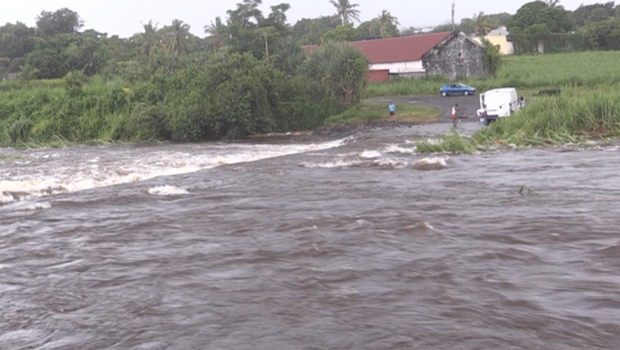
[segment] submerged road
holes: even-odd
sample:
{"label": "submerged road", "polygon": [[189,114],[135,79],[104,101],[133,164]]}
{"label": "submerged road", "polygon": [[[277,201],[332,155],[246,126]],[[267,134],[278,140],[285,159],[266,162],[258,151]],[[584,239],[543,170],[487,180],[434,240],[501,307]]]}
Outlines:
{"label": "submerged road", "polygon": [[451,122],[451,109],[454,104],[459,104],[459,109],[458,116],[461,120],[463,122],[467,121],[476,122],[476,112],[479,108],[479,95],[474,95],[472,96],[451,96],[447,97],[435,96],[409,96],[387,97],[378,97],[366,99],[366,101],[378,103],[384,103],[388,104],[390,101],[401,104],[419,104],[434,107],[444,113],[438,122]]}

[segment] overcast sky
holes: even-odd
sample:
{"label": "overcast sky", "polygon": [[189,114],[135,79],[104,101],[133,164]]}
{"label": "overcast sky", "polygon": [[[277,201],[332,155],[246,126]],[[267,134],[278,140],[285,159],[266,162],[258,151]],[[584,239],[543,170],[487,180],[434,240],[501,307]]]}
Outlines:
{"label": "overcast sky", "polygon": [[[34,28],[36,16],[45,10],[52,12],[65,7],[77,12],[85,21],[85,29],[92,29],[112,35],[127,37],[143,30],[141,24],[152,20],[161,27],[170,24],[173,19],[179,19],[190,25],[192,33],[201,37],[205,36],[203,28],[218,16],[226,19],[226,11],[235,8],[239,0],[20,0],[0,0],[3,9],[0,13],[0,24],[22,22]],[[450,22],[452,0],[350,0],[350,3],[358,3],[362,21],[374,18],[385,8],[399,19],[400,27],[426,27]],[[266,14],[270,12],[269,7],[283,2],[292,5],[287,14],[289,23],[293,24],[300,19],[334,14],[335,8],[326,0],[263,0],[262,12]],[[502,1],[498,0],[454,0],[456,4],[456,22],[464,18],[470,18],[475,13],[482,11],[487,14],[506,12],[513,14],[529,0]],[[574,10],[581,4],[604,3],[608,1],[572,0],[561,0],[561,4],[568,10]]]}

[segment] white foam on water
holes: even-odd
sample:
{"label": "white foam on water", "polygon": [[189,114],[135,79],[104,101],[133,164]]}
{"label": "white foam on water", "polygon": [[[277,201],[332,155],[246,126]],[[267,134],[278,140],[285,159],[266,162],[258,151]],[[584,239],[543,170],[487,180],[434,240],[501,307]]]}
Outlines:
{"label": "white foam on water", "polygon": [[382,158],[380,159],[375,161],[376,164],[382,167],[389,167],[400,168],[405,167],[407,166],[407,162],[403,159],[393,158]]}
{"label": "white foam on water", "polygon": [[1,191],[0,191],[0,203],[9,203],[14,201],[16,199],[10,194],[5,193]]}
{"label": "white foam on water", "polygon": [[413,154],[415,150],[415,146],[411,148],[405,148],[398,145],[387,145],[382,151],[386,153],[390,153],[409,154]]}
{"label": "white foam on water", "polygon": [[42,210],[49,209],[53,206],[48,202],[33,203],[25,202],[17,202],[19,203],[14,203],[16,204],[12,209],[16,211],[29,211]]}
{"label": "white foam on water", "polygon": [[437,145],[442,143],[442,141],[438,139],[430,139],[430,138],[423,141],[431,145]]}
{"label": "white foam on water", "polygon": [[342,288],[332,292],[331,293],[332,298],[339,299],[349,300],[350,298],[358,295],[361,293],[357,290],[352,288]]}
{"label": "white foam on water", "polygon": [[185,189],[173,186],[166,185],[164,186],[159,186],[151,188],[148,189],[148,193],[152,195],[166,196],[170,196],[179,195],[189,194],[189,192]]}
{"label": "white foam on water", "polygon": [[381,153],[380,152],[375,150],[371,150],[371,151],[366,150],[362,152],[359,155],[360,158],[365,158],[369,159],[373,158],[377,158],[381,157]]}
{"label": "white foam on water", "polygon": [[413,163],[413,167],[420,170],[430,170],[441,169],[447,167],[447,162],[449,158],[448,156],[441,156],[437,157],[429,157],[418,160]]}
{"label": "white foam on water", "polygon": [[363,163],[363,162],[359,160],[343,159],[339,159],[331,162],[321,163],[312,163],[304,162],[300,163],[300,167],[311,168],[330,168],[349,167],[359,165]]}
{"label": "white foam on water", "polygon": [[50,209],[52,207],[51,203],[47,202],[34,202],[27,200],[20,201],[15,201],[2,206],[0,209],[2,211],[25,212]]}
{"label": "white foam on water", "polygon": [[[0,174],[0,204],[4,204],[44,196],[109,186],[125,183],[143,181],[157,177],[189,173],[226,164],[234,164],[334,148],[344,145],[350,139],[342,139],[328,142],[309,144],[201,144],[177,146],[173,145],[147,147],[127,148],[110,146],[97,148],[79,147],[64,149],[47,149],[24,151],[15,161],[6,161]],[[187,151],[179,152],[177,148],[182,148]],[[98,152],[95,157],[92,152]]]}

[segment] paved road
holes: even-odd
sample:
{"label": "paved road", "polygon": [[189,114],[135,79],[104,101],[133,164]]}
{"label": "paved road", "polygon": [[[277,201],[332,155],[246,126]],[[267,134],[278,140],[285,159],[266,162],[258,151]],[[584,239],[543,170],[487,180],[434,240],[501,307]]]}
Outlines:
{"label": "paved road", "polygon": [[479,98],[477,94],[472,96],[452,96],[448,97],[434,96],[410,96],[388,97],[369,98],[367,101],[382,103],[388,103],[391,101],[398,103],[421,104],[437,108],[440,111],[444,113],[438,122],[451,122],[451,109],[454,104],[459,104],[459,111],[458,115],[461,119],[461,122],[476,122],[476,112],[479,108]]}

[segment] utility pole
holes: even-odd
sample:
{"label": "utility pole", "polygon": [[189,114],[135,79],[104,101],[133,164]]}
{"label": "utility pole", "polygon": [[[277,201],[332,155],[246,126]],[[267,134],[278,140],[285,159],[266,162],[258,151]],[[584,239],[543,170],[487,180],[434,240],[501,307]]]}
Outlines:
{"label": "utility pole", "polygon": [[452,22],[451,20],[452,26],[452,31],[455,31],[455,4],[454,0],[452,2],[451,10],[451,14]]}

